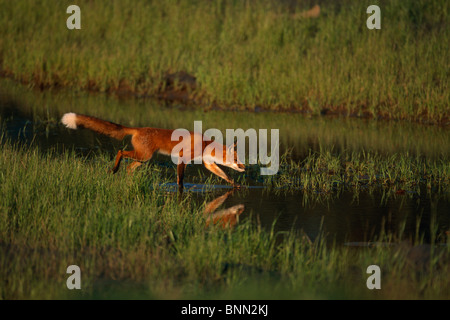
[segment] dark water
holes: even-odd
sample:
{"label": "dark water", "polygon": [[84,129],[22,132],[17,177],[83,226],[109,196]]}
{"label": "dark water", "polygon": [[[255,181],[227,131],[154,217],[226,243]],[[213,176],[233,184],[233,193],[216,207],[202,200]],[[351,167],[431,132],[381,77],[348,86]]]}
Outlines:
{"label": "dark water", "polygon": [[[203,120],[209,127],[226,128],[236,128],[236,123],[244,123],[247,128],[280,128],[281,151],[291,149],[294,158],[299,160],[310,151],[318,151],[324,148],[352,151],[368,150],[388,154],[402,152],[425,157],[450,159],[449,129],[407,124],[387,123],[355,119],[312,119],[302,115],[262,114],[190,110],[181,106],[166,106],[159,102],[93,95],[80,92],[38,92],[6,80],[0,80],[0,123],[5,134],[9,139],[39,146],[43,152],[49,149],[59,151],[74,148],[80,155],[95,155],[95,151],[100,149],[115,154],[119,148],[123,148],[127,142],[118,142],[85,130],[69,131],[58,122],[63,113],[71,111],[98,116],[129,125],[171,128],[183,127],[189,129],[194,120]],[[430,240],[430,229],[437,226],[438,233],[443,234],[450,229],[450,203],[448,194],[432,194],[425,189],[421,192],[398,195],[375,188],[357,193],[344,190],[329,194],[314,194],[288,190],[270,190],[256,185],[232,192],[229,186],[189,185],[190,177],[198,171],[188,168],[185,179],[187,183],[184,192],[194,193],[199,205],[219,199],[215,212],[223,213],[237,208],[242,209],[237,220],[249,219],[269,229],[273,226],[276,232],[302,230],[312,241],[321,233],[340,243],[376,241],[382,231],[413,239],[421,235],[426,243]],[[170,162],[170,158],[158,157],[152,161],[162,164]],[[171,192],[178,192],[174,184],[160,187]],[[174,183],[176,178],[174,169]]]}
{"label": "dark water", "polygon": [[[194,192],[202,195],[197,197],[200,202],[205,200],[211,202],[224,195],[227,199],[216,209],[223,211],[240,205],[244,206],[244,211],[239,215],[239,219],[251,219],[265,227],[281,233],[292,230],[301,230],[313,241],[320,235],[326,235],[327,239],[339,243],[381,241],[386,240],[379,237],[384,233],[399,236],[406,240],[415,240],[417,236],[425,242],[430,242],[430,229],[436,225],[439,233],[443,235],[450,225],[450,203],[447,196],[420,196],[416,194],[392,196],[385,194],[380,190],[375,190],[371,192],[362,192],[357,195],[350,191],[343,191],[338,194],[319,195],[304,193],[300,191],[286,192],[281,190],[269,191],[262,187],[254,186],[232,191],[230,186],[211,186],[187,184],[185,192]],[[178,189],[175,183],[170,186],[162,186],[174,192]]]}

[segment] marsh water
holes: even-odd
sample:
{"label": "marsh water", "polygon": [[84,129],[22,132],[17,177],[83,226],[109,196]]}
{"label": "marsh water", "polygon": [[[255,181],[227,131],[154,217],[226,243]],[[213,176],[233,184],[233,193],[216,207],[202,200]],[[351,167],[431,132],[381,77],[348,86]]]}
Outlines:
{"label": "marsh water", "polygon": [[[3,78],[0,82],[0,122],[5,136],[12,140],[39,147],[42,152],[53,151],[74,150],[81,156],[95,156],[95,152],[99,150],[110,152],[112,158],[119,148],[127,147],[127,141],[119,142],[85,130],[70,131],[62,126],[59,120],[63,114],[70,111],[94,116],[131,126],[147,126],[163,128],[183,128],[193,130],[194,120],[203,121],[203,129],[216,128],[223,131],[227,128],[257,129],[280,129],[280,155],[290,149],[290,157],[299,162],[312,151],[331,150],[335,153],[369,151],[389,156],[398,153],[448,161],[450,154],[450,132],[444,127],[422,125],[403,122],[370,120],[364,119],[266,112],[218,111],[207,107],[195,108],[148,99],[97,94],[67,90],[41,92]],[[277,232],[301,230],[313,241],[321,232],[341,243],[364,243],[375,240],[382,230],[395,233],[401,229],[404,235],[414,237],[420,232],[428,242],[431,223],[437,224],[438,231],[450,230],[450,197],[447,193],[413,192],[408,190],[400,195],[375,187],[356,193],[345,189],[325,194],[304,192],[299,190],[265,188],[256,180],[247,188],[231,192],[228,185],[212,185],[192,184],[189,179],[199,171],[188,167],[185,178],[186,184],[185,191],[196,194],[193,198],[199,206],[220,198],[218,210],[234,208],[243,209],[238,220],[248,219],[267,228],[274,228]],[[162,166],[171,165],[170,158],[159,156],[151,160]],[[163,192],[178,192],[175,183],[161,186]],[[176,182],[175,166],[172,180]]]}

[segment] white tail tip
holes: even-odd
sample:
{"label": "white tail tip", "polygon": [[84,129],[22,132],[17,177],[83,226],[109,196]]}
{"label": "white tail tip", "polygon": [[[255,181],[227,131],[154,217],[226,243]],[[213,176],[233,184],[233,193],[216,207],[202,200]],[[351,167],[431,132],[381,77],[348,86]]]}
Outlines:
{"label": "white tail tip", "polygon": [[68,128],[73,129],[77,129],[76,120],[76,114],[74,113],[68,113],[64,114],[61,120],[62,123]]}

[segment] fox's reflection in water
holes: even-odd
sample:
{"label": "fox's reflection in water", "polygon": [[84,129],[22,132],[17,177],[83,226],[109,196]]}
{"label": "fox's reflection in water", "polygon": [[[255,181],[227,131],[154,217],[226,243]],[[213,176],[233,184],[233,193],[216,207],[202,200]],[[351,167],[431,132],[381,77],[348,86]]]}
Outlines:
{"label": "fox's reflection in water", "polygon": [[220,223],[224,228],[229,227],[233,227],[239,220],[239,215],[244,211],[245,207],[242,203],[225,209],[217,210],[230,195],[235,191],[233,190],[227,192],[221,196],[213,200],[206,204],[204,212],[207,216],[207,220],[206,223],[207,225]]}
{"label": "fox's reflection in water", "polygon": [[[236,191],[233,189],[207,203],[205,206],[204,213],[206,217],[206,226],[213,224],[220,224],[223,228],[233,227],[239,220],[239,215],[243,212],[245,208],[244,204],[239,204],[223,209],[218,209],[225,201],[229,197]],[[179,191],[179,195],[183,196],[183,190],[182,188],[177,191]]]}

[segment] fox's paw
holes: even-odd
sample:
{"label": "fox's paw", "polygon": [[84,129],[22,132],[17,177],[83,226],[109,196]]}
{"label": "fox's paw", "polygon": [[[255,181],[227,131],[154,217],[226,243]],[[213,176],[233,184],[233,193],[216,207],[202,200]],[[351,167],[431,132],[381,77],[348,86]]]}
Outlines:
{"label": "fox's paw", "polygon": [[114,174],[118,171],[117,170],[116,171],[113,167],[112,169],[108,169],[107,172],[110,174]]}

